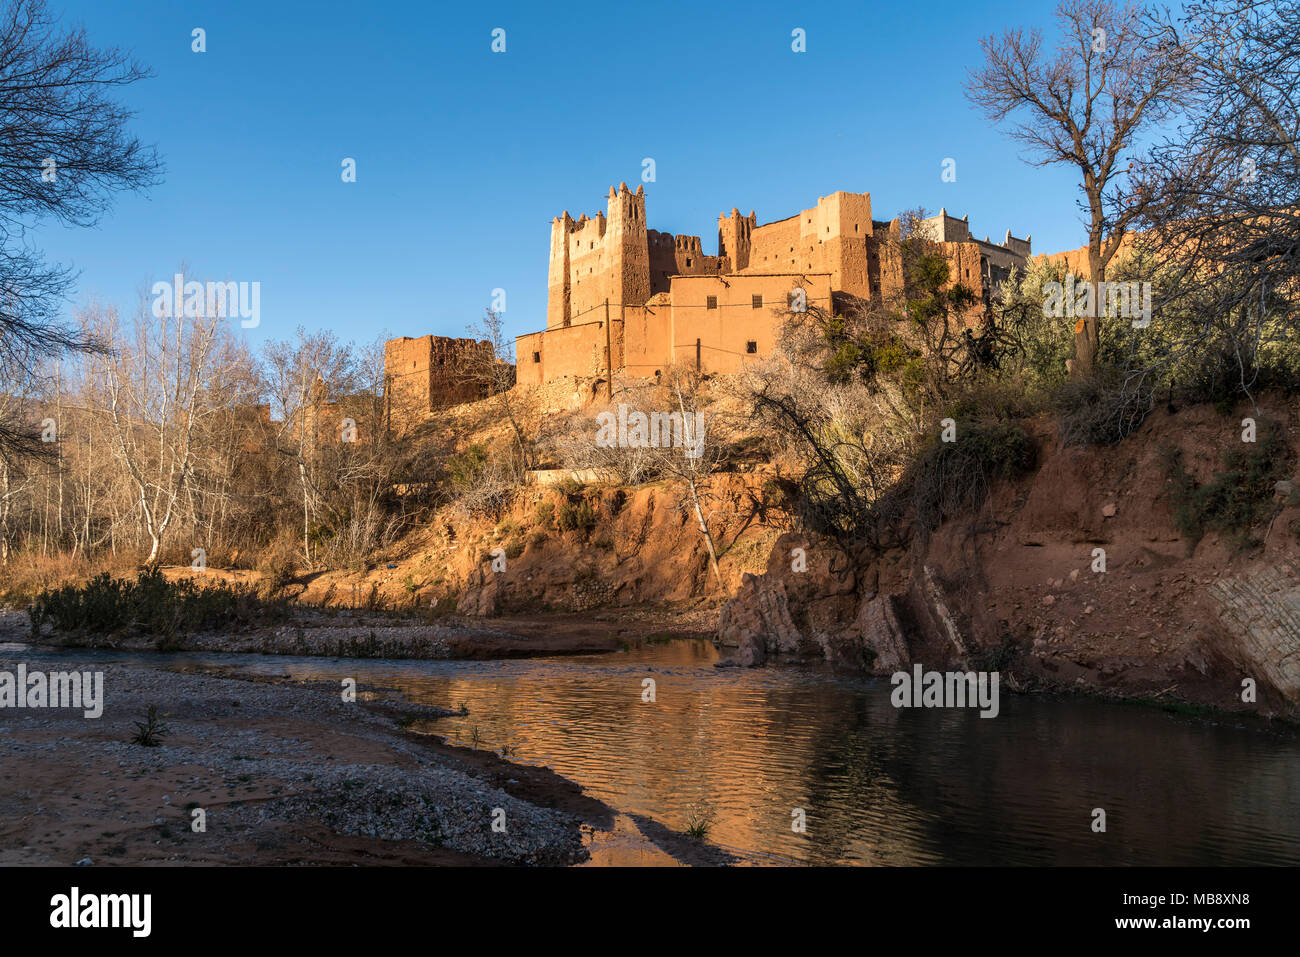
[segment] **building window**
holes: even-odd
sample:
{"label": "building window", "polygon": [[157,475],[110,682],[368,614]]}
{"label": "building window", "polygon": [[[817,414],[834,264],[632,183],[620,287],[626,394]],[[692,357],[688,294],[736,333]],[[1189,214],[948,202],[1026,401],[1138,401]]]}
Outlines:
{"label": "building window", "polygon": [[540,352],[534,351],[532,354],[532,359],[533,363],[540,363],[541,359]]}
{"label": "building window", "polygon": [[763,298],[761,294],[754,294],[752,297],[752,304],[753,308],[758,309],[762,308],[763,304]]}
{"label": "building window", "polygon": [[717,296],[706,296],[706,309],[717,309]]}
{"label": "building window", "polygon": [[746,342],[746,354],[757,354],[757,342],[752,340]]}
{"label": "building window", "polygon": [[692,259],[688,257],[687,259],[686,257],[686,267],[689,268],[692,266]]}

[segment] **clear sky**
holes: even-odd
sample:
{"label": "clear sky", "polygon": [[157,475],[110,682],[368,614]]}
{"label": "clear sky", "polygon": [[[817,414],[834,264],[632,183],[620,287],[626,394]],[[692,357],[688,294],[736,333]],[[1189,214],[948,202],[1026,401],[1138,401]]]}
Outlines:
{"label": "clear sky", "polygon": [[[1075,204],[1077,172],[1024,165],[1016,145],[974,111],[963,96],[966,69],[979,63],[979,37],[1016,25],[1051,27],[1048,0],[805,3],[721,2],[453,4],[414,0],[186,0],[50,0],[51,8],[87,28],[93,42],[130,48],[156,77],[123,91],[139,137],[157,145],[167,167],[164,182],[146,197],[124,196],[94,231],[43,225],[34,237],[50,257],[81,269],[78,297],[94,296],[133,310],[138,290],[187,264],[192,278],[261,282],[261,325],[241,332],[254,342],[290,336],[296,326],[328,327],[345,339],[370,340],[380,333],[463,335],[500,287],[506,291],[505,328],[512,335],[544,328],[550,220],[566,209],[575,217],[603,210],[609,185],[641,183],[643,158],[654,158],[656,180],[646,185],[648,225],[662,231],[700,235],[706,253],[716,252],[716,217],[735,206],[765,222],[785,218],[835,190],[870,192],[876,220],[915,206],[967,215],[976,236],[1031,235],[1036,253],[1074,248],[1086,243]],[[193,28],[206,30],[207,53],[191,52]],[[356,159],[357,182],[341,181],[343,158]],[[807,53],[791,51],[793,29],[806,30]],[[506,30],[506,53],[492,53],[492,30]],[[943,159],[956,160],[956,182],[941,181]]]}

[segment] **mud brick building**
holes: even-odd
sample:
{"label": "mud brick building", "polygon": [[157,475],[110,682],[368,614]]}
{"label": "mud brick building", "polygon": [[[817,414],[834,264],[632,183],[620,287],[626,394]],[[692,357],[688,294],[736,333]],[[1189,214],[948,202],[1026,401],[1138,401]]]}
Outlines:
{"label": "mud brick building", "polygon": [[[733,373],[772,351],[783,314],[796,302],[839,310],[854,301],[883,301],[902,288],[902,268],[897,246],[899,221],[873,221],[870,194],[837,191],[791,217],[760,225],[753,210],[746,217],[735,208],[717,218],[717,255],[704,254],[700,237],[663,233],[647,227],[644,187],[631,192],[625,183],[608,192],[606,211],[574,220],[566,211],[551,226],[546,329],[516,337],[518,382],[536,384],[565,377],[603,376],[607,369],[650,378],[674,363],[689,363],[707,371]],[[985,296],[1030,254],[1030,241],[1007,234],[1002,244],[972,237],[967,221],[941,213],[921,226],[950,259],[952,279]]]}
{"label": "mud brick building", "polygon": [[439,409],[485,397],[488,385],[469,373],[471,368],[482,368],[484,362],[494,361],[491,344],[487,341],[426,335],[418,338],[406,337],[388,340],[385,345],[384,414],[390,426],[400,431],[405,425]]}

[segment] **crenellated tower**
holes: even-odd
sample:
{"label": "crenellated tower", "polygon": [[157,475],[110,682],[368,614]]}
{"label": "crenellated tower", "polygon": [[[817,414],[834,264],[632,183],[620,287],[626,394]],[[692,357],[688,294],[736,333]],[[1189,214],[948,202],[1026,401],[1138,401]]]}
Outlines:
{"label": "crenellated tower", "polygon": [[738,272],[744,270],[749,264],[752,231],[756,226],[756,215],[752,210],[748,217],[742,217],[737,208],[733,207],[730,216],[720,214],[718,220],[718,258],[727,260],[731,270]]}
{"label": "crenellated tower", "polygon": [[590,219],[584,215],[575,221],[566,212],[552,221],[548,281],[547,329],[600,320],[604,316],[595,314],[608,298],[611,308],[642,305],[651,295],[650,271],[644,188],[640,185],[634,193],[623,183],[609,191],[606,211]]}

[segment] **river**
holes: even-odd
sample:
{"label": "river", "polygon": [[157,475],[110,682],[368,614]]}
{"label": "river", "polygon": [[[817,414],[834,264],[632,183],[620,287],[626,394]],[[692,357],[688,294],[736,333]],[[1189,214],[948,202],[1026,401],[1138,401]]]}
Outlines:
{"label": "river", "polygon": [[[640,643],[618,654],[498,661],[403,661],[180,654],[168,656],[171,668],[214,666],[314,680],[354,678],[416,702],[469,711],[415,726],[467,745],[507,751],[511,760],[546,765],[625,815],[647,817],[680,831],[702,816],[712,817],[707,839],[746,863],[885,864],[1300,865],[1300,741],[1293,729],[1278,730],[1229,717],[1200,718],[1084,697],[1002,695],[999,716],[981,719],[976,709],[895,709],[887,680],[842,676],[821,665],[779,665],[758,669],[714,668],[718,653],[708,641]],[[596,862],[661,863],[632,827],[627,834],[593,836]],[[1106,831],[1093,831],[1094,809],[1105,810]]]}

